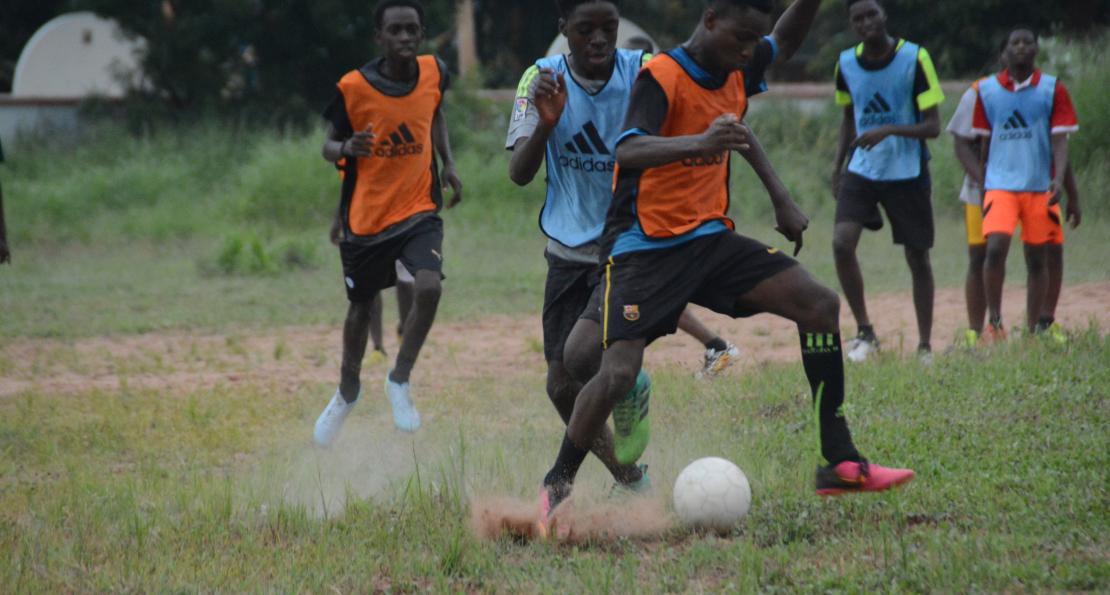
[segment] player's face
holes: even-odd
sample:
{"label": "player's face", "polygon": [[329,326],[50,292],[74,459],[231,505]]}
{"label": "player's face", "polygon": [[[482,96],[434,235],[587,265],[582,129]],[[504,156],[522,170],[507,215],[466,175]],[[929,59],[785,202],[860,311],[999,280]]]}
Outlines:
{"label": "player's face", "polygon": [[771,16],[749,7],[727,8],[721,11],[707,10],[703,18],[703,24],[708,32],[710,45],[713,49],[712,58],[716,63],[714,67],[723,72],[729,72],[741,70],[747,66],[753,58],[758,43],[771,29]]}
{"label": "player's face", "polygon": [[567,19],[561,19],[559,24],[560,30],[567,38],[570,51],[576,66],[588,76],[606,74],[614,58],[620,19],[618,8],[613,4],[605,1],[596,1],[578,5]]}
{"label": "player's face", "polygon": [[884,38],[886,34],[887,15],[883,9],[876,3],[870,0],[866,0],[852,5],[849,10],[849,18],[852,29],[864,42],[873,41]]}
{"label": "player's face", "polygon": [[426,33],[420,22],[420,17],[416,10],[410,7],[391,7],[383,13],[382,24],[380,29],[376,31],[376,40],[388,60],[395,62],[405,62],[414,60],[426,37]]}
{"label": "player's face", "polygon": [[1012,33],[1002,54],[1002,64],[1023,68],[1032,67],[1039,52],[1039,45],[1035,36],[1031,31],[1019,30]]}

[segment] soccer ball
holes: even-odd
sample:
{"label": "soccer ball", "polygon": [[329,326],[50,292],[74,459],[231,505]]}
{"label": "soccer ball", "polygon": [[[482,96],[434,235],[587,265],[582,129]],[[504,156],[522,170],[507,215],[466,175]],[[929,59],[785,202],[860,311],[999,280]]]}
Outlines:
{"label": "soccer ball", "polygon": [[751,490],[748,480],[739,467],[727,460],[717,457],[705,457],[692,462],[680,473],[674,485],[673,500],[675,508],[682,523],[687,526],[723,534],[730,532],[735,526],[746,518],[751,506]]}

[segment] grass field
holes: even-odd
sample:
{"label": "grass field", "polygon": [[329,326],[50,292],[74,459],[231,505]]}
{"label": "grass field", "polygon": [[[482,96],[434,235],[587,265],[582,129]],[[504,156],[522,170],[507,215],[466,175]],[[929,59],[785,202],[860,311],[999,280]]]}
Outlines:
{"label": "grass field", "polygon": [[[79,142],[10,144],[2,177],[15,262],[0,273],[0,593],[1044,593],[1110,593],[1110,340],[1096,322],[1071,328],[1068,346],[1014,340],[990,352],[948,351],[927,367],[890,350],[867,365],[848,368],[848,416],[863,453],[878,462],[913,467],[919,479],[900,492],[827,501],[813,495],[813,423],[806,380],[796,360],[758,358],[709,383],[693,379],[689,365],[652,359],[654,436],[645,457],[656,491],[645,510],[662,509],[660,534],[574,545],[480,540],[471,528],[471,513],[502,498],[530,501],[563,432],[544,395],[539,337],[531,326],[541,306],[545,265],[535,220],[544,194],[540,183],[520,191],[508,181],[501,144],[507,109],[458,94],[449,115],[467,196],[461,208],[446,213],[446,280],[439,321],[413,378],[425,426],[414,438],[394,431],[387,402],[376,393],[386,366],[365,369],[366,395],[335,448],[324,452],[311,445],[311,427],[337,379],[338,332],[345,310],[338,259],[324,237],[338,189],[336,173],[318,157],[321,134],[227,131],[212,123],[162,130],[138,140],[100,122]],[[778,108],[761,111],[756,126],[782,176],[812,219],[801,261],[826,283],[837,288],[830,252],[832,204],[825,187],[837,114],[809,116]],[[686,462],[708,454],[730,458],[746,471],[754,492],[753,512],[738,532],[724,539],[683,531],[668,515],[672,482]],[[1110,243],[1110,176],[1103,137],[1078,147],[1087,220],[1068,238],[1066,283],[1106,281],[1105,247]],[[947,138],[932,144],[939,240],[932,256],[939,288],[962,286],[967,252],[956,198],[960,176]],[[866,235],[860,249],[869,292],[906,292],[909,273],[886,231]],[[734,167],[732,213],[741,231],[786,250],[750,171]],[[600,516],[617,504],[605,500],[611,480],[591,458],[577,485],[582,505]],[[1076,102],[1095,108],[1110,95],[1090,91],[1106,81],[1079,67],[1075,79],[1091,83]],[[1020,250],[1012,251],[1010,286],[1024,283]],[[1016,323],[1025,304],[1007,303],[1007,319]],[[951,330],[964,322],[945,319],[935,325]]]}

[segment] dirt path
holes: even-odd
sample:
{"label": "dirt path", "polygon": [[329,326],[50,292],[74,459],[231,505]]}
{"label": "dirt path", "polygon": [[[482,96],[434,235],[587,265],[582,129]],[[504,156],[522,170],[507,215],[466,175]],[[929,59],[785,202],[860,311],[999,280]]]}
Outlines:
{"label": "dirt path", "polygon": [[[269,386],[274,390],[297,392],[310,383],[336,383],[341,337],[338,327],[288,327],[265,332],[196,335],[188,333],[98,337],[70,342],[41,339],[16,340],[0,348],[0,400],[30,391],[70,395],[95,389],[113,393],[122,387],[163,390],[173,394],[186,394],[198,389],[245,384]],[[494,316],[479,321],[463,322],[435,326],[413,380],[433,390],[455,379],[484,376],[521,377],[543,375],[542,334],[539,316]],[[706,324],[742,349],[741,366],[795,360],[798,356],[797,333],[792,323],[767,315],[736,321],[698,308],[698,314]],[[916,347],[918,336],[909,293],[874,295],[868,306],[885,348],[910,352]],[[1059,308],[1059,322],[1071,329],[1086,328],[1094,319],[1105,332],[1110,329],[1110,281],[1066,287]],[[967,326],[962,288],[937,291],[933,346],[939,351],[951,344],[959,331]],[[702,347],[689,336],[681,334],[661,339],[649,349],[646,357],[649,367],[666,364],[687,367],[693,374],[700,362]],[[1016,322],[1024,304],[1024,288],[1008,288],[1005,297],[1011,323]],[[364,382],[381,383],[390,364],[368,362]],[[847,307],[842,308],[841,326],[848,333],[856,328]],[[391,354],[396,354],[396,339],[387,332],[386,347]]]}

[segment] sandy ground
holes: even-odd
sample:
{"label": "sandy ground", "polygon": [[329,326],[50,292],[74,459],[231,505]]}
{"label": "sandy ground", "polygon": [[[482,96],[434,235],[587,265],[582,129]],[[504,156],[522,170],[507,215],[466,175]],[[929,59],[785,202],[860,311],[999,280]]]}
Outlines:
{"label": "sandy ground", "polygon": [[[128,387],[164,390],[172,394],[185,394],[199,389],[248,383],[296,392],[309,383],[337,383],[341,340],[339,327],[288,327],[275,330],[213,334],[163,333],[89,338],[70,342],[44,339],[18,339],[0,347],[0,400],[29,391],[71,395],[93,389],[115,392],[125,383]],[[442,324],[433,328],[413,381],[433,390],[455,379],[490,375],[507,377],[543,375],[542,334],[539,316],[496,316],[477,321]],[[726,374],[768,362],[794,361],[798,356],[798,338],[792,323],[766,314],[737,321],[698,308],[697,313],[705,323],[741,349],[740,364]],[[872,296],[868,307],[885,349],[912,352],[918,340],[911,298],[907,292]],[[1058,320],[1067,328],[1084,329],[1095,320],[1104,332],[1110,329],[1110,281],[1067,287],[1060,302]],[[933,345],[937,352],[952,344],[967,323],[962,288],[937,291]],[[680,334],[659,340],[646,352],[648,366],[669,365],[688,367],[693,374],[701,363],[702,347],[688,335]],[[1009,288],[1004,298],[1013,324],[1024,306],[1024,287]],[[367,361],[363,382],[381,383],[390,363]],[[842,309],[841,324],[847,335],[856,327],[846,306]],[[396,354],[396,338],[387,329],[386,347],[390,354]]]}

